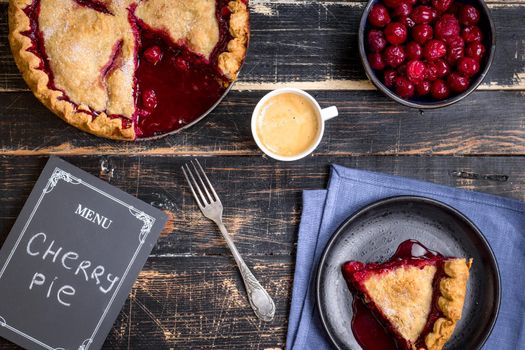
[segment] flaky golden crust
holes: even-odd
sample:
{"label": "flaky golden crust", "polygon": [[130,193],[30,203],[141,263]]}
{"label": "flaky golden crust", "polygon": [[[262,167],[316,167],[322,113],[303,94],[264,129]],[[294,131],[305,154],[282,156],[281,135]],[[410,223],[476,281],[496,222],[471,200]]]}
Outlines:
{"label": "flaky golden crust", "polygon": [[230,21],[230,33],[232,37],[227,47],[227,51],[220,54],[218,58],[218,66],[225,76],[232,81],[236,79],[243,61],[246,55],[249,38],[249,12],[246,4],[240,0],[230,1],[228,5],[231,12]]}
{"label": "flaky golden crust", "polygon": [[444,262],[444,271],[446,275],[440,282],[440,291],[441,295],[438,300],[438,306],[443,314],[434,324],[432,332],[425,337],[425,344],[428,350],[441,350],[453,334],[456,324],[461,318],[467,287],[467,283],[469,276],[469,271],[472,264],[472,259],[468,260],[464,259],[451,259]]}
{"label": "flaky golden crust", "polygon": [[30,30],[30,20],[23,10],[33,2],[30,0],[10,0],[8,12],[10,33],[9,34],[9,40],[14,58],[17,65],[22,74],[24,79],[37,98],[48,108],[68,123],[84,131],[103,137],[119,140],[131,140],[135,139],[135,133],[133,128],[123,129],[121,119],[111,119],[103,112],[94,119],[90,114],[85,112],[89,109],[80,105],[78,109],[71,103],[65,100],[59,98],[65,97],[61,91],[53,90],[48,87],[49,79],[48,75],[43,71],[38,68],[40,64],[40,58],[27,50],[32,46],[31,39],[21,33]]}
{"label": "flaky golden crust", "polygon": [[219,27],[216,15],[216,0],[193,0],[190,2],[184,1],[162,0],[143,0],[138,5],[134,15],[152,27],[161,29],[167,33],[172,41],[176,43],[183,40],[190,50],[203,56],[207,59],[213,51],[219,40]]}
{"label": "flaky golden crust", "polygon": [[414,344],[423,330],[428,318],[432,303],[433,289],[432,284],[437,268],[430,265],[422,268],[412,266],[408,266],[397,269],[385,275],[378,274],[369,278],[364,284],[369,295],[391,323],[396,330],[403,338],[408,340]]}
{"label": "flaky golden crust", "polygon": [[[64,92],[49,88],[49,77],[47,73],[40,69],[40,57],[27,50],[32,47],[32,40],[22,33],[30,30],[30,20],[23,10],[32,4],[32,0],[10,0],[8,13],[9,17],[9,40],[14,59],[24,79],[34,94],[43,104],[66,122],[84,131],[103,137],[118,140],[135,140],[136,136],[133,122],[129,121],[130,127],[124,129],[121,118],[111,118],[104,112],[97,113],[95,118],[90,112],[97,109],[83,101],[68,101],[70,96],[65,96]],[[248,42],[249,30],[249,16],[247,7],[242,0],[236,0],[229,3],[229,7],[231,11],[230,24],[230,31],[233,38],[228,45],[227,51],[219,55],[219,67],[225,76],[232,81],[236,78],[242,62],[246,54],[246,46]],[[107,101],[107,111],[122,110],[124,115],[128,115],[134,110],[134,106],[130,106],[125,103],[128,90],[108,89],[108,94],[119,99]],[[110,84],[125,80],[123,76],[115,74],[108,77]],[[123,50],[129,47],[124,45]]]}

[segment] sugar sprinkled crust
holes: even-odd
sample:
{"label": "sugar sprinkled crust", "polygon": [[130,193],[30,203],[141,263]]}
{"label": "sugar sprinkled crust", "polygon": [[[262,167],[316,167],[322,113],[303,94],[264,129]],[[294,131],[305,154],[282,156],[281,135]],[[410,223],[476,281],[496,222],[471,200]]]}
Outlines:
{"label": "sugar sprinkled crust", "polygon": [[[75,9],[75,14],[66,7],[73,5],[73,0],[66,1],[58,6],[45,7],[47,1],[43,1],[39,21],[46,22],[46,28],[43,32],[46,51],[56,59],[50,61],[50,66],[55,76],[54,81],[56,89],[49,87],[49,75],[39,68],[41,62],[39,57],[28,50],[34,45],[31,39],[22,33],[31,31],[30,20],[23,10],[32,4],[32,0],[9,0],[9,40],[15,61],[25,80],[37,98],[48,108],[68,123],[80,129],[98,136],[119,140],[134,140],[136,136],[132,120],[128,123],[131,127],[123,127],[121,118],[111,118],[106,112],[131,119],[135,109],[133,92],[134,62],[135,43],[130,25],[102,12]],[[241,0],[235,0],[227,4],[231,12],[230,23],[230,32],[233,38],[228,44],[227,51],[219,55],[219,68],[228,79],[234,80],[245,56],[249,30],[247,5]],[[63,43],[52,39],[55,34],[58,39],[64,33],[69,38],[62,37],[71,44],[79,37],[99,38],[87,42],[88,49],[93,49],[98,53],[97,57],[89,62],[85,59],[82,66],[66,60],[69,55],[64,53],[78,49],[71,45],[66,48]],[[214,16],[213,21],[204,23],[212,28],[208,38],[204,32],[197,33],[196,38],[188,43],[189,47],[206,57],[218,41],[212,32],[217,20]],[[131,0],[117,1],[103,1],[113,13],[126,10]],[[121,50],[120,60],[111,63],[111,70],[101,78],[100,73],[110,61],[115,49]],[[85,20],[98,23],[90,27]],[[90,32],[94,28],[99,28],[100,33]],[[197,0],[204,4],[210,2],[206,0]],[[53,15],[61,18],[53,21]],[[96,118],[91,114],[98,110]],[[115,48],[115,43],[119,43],[120,47]],[[124,19],[128,16],[115,16]],[[82,16],[81,20],[74,16]],[[153,0],[162,2],[167,0]],[[63,33],[56,33],[60,29]]]}
{"label": "sugar sprinkled crust", "polygon": [[30,30],[30,20],[23,10],[32,4],[32,0],[10,0],[8,13],[9,15],[9,26],[10,30],[9,39],[15,61],[25,80],[35,95],[44,105],[70,124],[80,129],[94,134],[100,136],[120,140],[133,140],[136,136],[133,128],[123,128],[121,119],[110,119],[105,112],[101,112],[94,120],[91,114],[84,112],[89,111],[89,107],[81,105],[77,108],[72,104],[64,99],[64,93],[58,90],[48,88],[49,78],[47,73],[39,69],[40,63],[40,58],[28,51],[33,45],[31,39],[22,33]]}
{"label": "sugar sprinkled crust", "polygon": [[437,270],[435,266],[429,265],[422,268],[408,265],[391,272],[385,275],[380,274],[374,275],[363,283],[368,293],[375,303],[381,310],[386,318],[396,327],[396,331],[404,338],[415,344],[425,325],[432,306],[433,289],[432,282]]}
{"label": "sugar sprinkled crust", "polygon": [[[85,104],[96,111],[106,111],[110,114],[117,115],[130,119],[134,112],[133,83],[133,75],[135,44],[134,34],[127,18],[125,7],[117,7],[114,11],[119,15],[112,15],[77,5],[73,0],[62,1],[60,7],[53,1],[41,1],[40,6],[39,25],[43,30],[43,35],[46,54],[49,59],[49,64],[54,76],[54,82],[58,90],[66,91],[70,100],[77,104]],[[118,60],[113,61],[116,55]]]}
{"label": "sugar sprinkled crust", "polygon": [[163,30],[168,34],[173,42],[186,41],[186,45],[194,52],[198,53],[208,58],[212,52],[219,40],[219,28],[216,16],[216,0],[193,0],[190,2],[184,1],[162,0],[146,0],[139,3],[135,12],[136,16],[140,19],[144,20],[149,26]]}
{"label": "sugar sprinkled crust", "polygon": [[471,266],[473,261],[464,259],[451,259],[444,262],[444,271],[446,275],[440,282],[440,291],[441,295],[438,300],[438,306],[443,314],[435,323],[432,332],[425,337],[425,343],[427,350],[441,350],[453,334],[456,324],[461,318],[467,287],[467,283]]}

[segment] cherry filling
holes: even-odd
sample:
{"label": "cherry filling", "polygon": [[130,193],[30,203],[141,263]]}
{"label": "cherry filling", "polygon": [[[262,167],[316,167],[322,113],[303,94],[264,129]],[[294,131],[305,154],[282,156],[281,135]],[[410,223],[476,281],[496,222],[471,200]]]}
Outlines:
{"label": "cherry filling", "polygon": [[370,310],[360,298],[354,298],[352,304],[353,316],[351,326],[354,335],[357,341],[364,350],[395,350],[397,349],[395,341],[387,331],[377,320]]}
{"label": "cherry filling", "polygon": [[96,0],[75,0],[75,2],[82,6],[91,8],[99,12],[105,13],[107,14],[111,14],[111,13],[107,7],[107,5],[100,1]]}
{"label": "cherry filling", "polygon": [[55,90],[58,90],[54,84],[54,78],[52,70],[50,68],[45,49],[43,37],[43,34],[40,30],[38,24],[38,19],[40,12],[40,0],[34,0],[32,4],[28,6],[24,9],[24,13],[27,15],[30,20],[30,29],[27,31],[21,33],[30,38],[32,43],[32,46],[26,50],[32,53],[39,57],[40,61],[39,69],[45,72],[49,76],[48,88]]}
{"label": "cherry filling", "polygon": [[[217,17],[220,31],[220,40],[208,60],[201,56],[190,51],[183,45],[174,44],[165,33],[154,30],[141,21],[137,21],[141,45],[138,66],[136,73],[138,96],[138,107],[135,131],[138,137],[148,137],[178,129],[192,122],[209,110],[221,98],[230,83],[223,77],[217,66],[218,55],[224,51],[231,37],[226,19],[218,13]],[[222,8],[223,3],[228,1],[219,1],[218,8]]]}
{"label": "cherry filling", "polygon": [[415,240],[407,240],[401,244],[391,259],[384,263],[370,264],[365,264],[357,262],[348,262],[343,265],[343,273],[353,294],[360,296],[353,298],[353,317],[351,327],[356,340],[364,350],[387,350],[410,349],[412,344],[409,344],[392,329],[379,321],[386,318],[371,302],[366,304],[362,301],[365,296],[359,294],[352,285],[349,277],[351,273],[353,280],[365,280],[367,271],[386,271],[406,265],[422,267],[431,264],[437,266],[437,271],[433,283],[434,292],[433,296],[432,307],[425,326],[415,345],[417,349],[425,349],[424,338],[430,333],[435,322],[442,314],[437,305],[439,282],[445,275],[443,264],[446,259],[439,253],[430,250]]}
{"label": "cherry filling", "polygon": [[[134,121],[136,138],[150,137],[176,130],[194,121],[213,107],[225,92],[230,84],[219,69],[217,64],[219,55],[226,50],[228,43],[232,38],[228,26],[230,14],[228,7],[229,0],[217,0],[216,16],[219,26],[219,41],[208,59],[190,51],[184,43],[173,43],[166,33],[151,28],[134,16],[135,4],[129,8],[129,20],[135,36],[137,51],[135,55],[136,69],[134,77],[135,86],[134,91],[136,106],[136,111],[131,120],[120,115],[110,115],[109,118],[121,118],[123,127],[129,129]],[[28,50],[40,58],[40,69],[49,76],[48,88],[61,91],[56,86],[45,48],[43,35],[38,24],[40,9],[40,0],[35,0],[24,11],[30,20],[31,29],[23,34],[30,38],[33,44]],[[115,45],[111,59],[102,70],[101,75],[106,76],[117,66],[123,41],[119,41]],[[98,0],[74,0],[81,6],[89,7],[96,11],[111,14],[106,5]],[[102,111],[89,111],[77,110],[91,115],[95,119]],[[71,100],[64,91],[62,99],[78,107],[78,105]]]}

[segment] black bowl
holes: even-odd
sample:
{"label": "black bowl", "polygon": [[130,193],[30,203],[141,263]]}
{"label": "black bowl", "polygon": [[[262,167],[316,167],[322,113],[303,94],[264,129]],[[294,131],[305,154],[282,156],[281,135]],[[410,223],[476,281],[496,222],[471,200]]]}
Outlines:
{"label": "black bowl", "polygon": [[416,97],[409,99],[404,99],[400,97],[383,84],[376,71],[370,67],[367,57],[367,51],[365,47],[365,35],[372,27],[368,22],[368,15],[373,5],[380,2],[380,0],[369,0],[361,18],[358,36],[359,36],[359,47],[360,57],[368,77],[379,90],[395,101],[409,107],[421,109],[428,109],[444,107],[456,103],[471,94],[481,83],[487,74],[492,64],[495,53],[496,33],[494,24],[488,7],[483,0],[455,0],[458,2],[471,4],[477,8],[480,12],[481,18],[478,24],[483,34],[483,43],[486,48],[485,56],[480,63],[480,71],[472,82],[470,87],[463,93],[454,95],[444,100],[436,100],[430,97]]}

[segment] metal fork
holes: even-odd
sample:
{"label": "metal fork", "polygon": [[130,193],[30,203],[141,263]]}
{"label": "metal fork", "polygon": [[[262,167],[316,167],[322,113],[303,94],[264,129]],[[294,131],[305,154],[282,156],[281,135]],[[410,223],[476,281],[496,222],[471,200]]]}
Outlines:
{"label": "metal fork", "polygon": [[190,160],[191,168],[187,162],[182,168],[185,177],[193,195],[198,205],[204,216],[213,221],[219,228],[227,244],[230,249],[237,264],[243,279],[248,296],[249,301],[257,317],[264,321],[269,321],[273,320],[275,312],[275,305],[272,299],[267,292],[261,285],[247,266],[237,249],[231,236],[224,225],[222,220],[223,210],[223,206],[217,194],[199,162],[196,158],[195,163]]}

